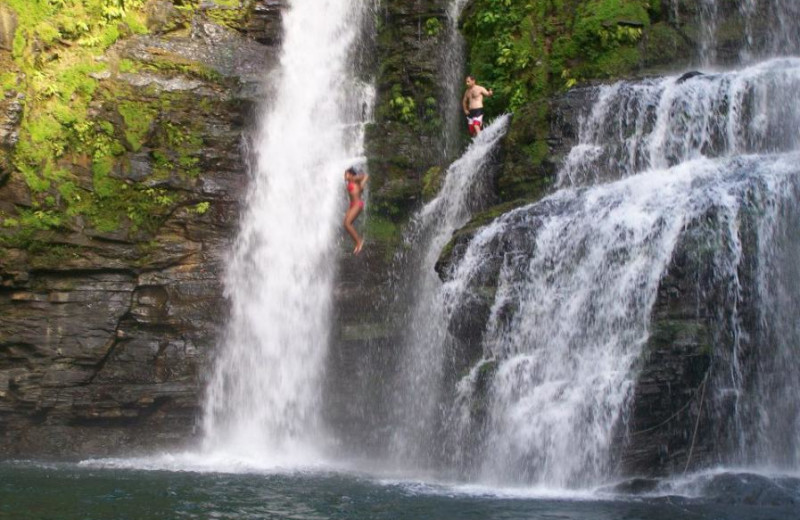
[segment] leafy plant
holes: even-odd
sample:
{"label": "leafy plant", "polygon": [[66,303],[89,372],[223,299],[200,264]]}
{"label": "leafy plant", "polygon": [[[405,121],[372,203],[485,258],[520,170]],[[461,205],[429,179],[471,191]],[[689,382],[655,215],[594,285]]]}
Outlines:
{"label": "leafy plant", "polygon": [[398,120],[405,123],[411,123],[416,121],[416,104],[412,96],[404,96],[399,85],[394,85],[392,89],[392,93],[389,105],[393,110],[393,116]]}
{"label": "leafy plant", "polygon": [[442,25],[438,18],[428,18],[425,22],[424,27],[425,33],[430,37],[436,37],[440,32],[442,28]]}

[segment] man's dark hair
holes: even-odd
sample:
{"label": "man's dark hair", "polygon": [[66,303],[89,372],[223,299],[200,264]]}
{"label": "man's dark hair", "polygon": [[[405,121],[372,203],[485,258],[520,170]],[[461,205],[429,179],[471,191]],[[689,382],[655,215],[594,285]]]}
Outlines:
{"label": "man's dark hair", "polygon": [[465,77],[468,79],[470,79],[475,80],[475,76],[471,74],[470,74]]}

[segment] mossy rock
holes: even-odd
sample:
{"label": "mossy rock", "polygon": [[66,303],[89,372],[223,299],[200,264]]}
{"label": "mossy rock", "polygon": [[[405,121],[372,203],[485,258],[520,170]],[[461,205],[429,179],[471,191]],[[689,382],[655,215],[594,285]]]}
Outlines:
{"label": "mossy rock", "polygon": [[690,63],[695,53],[691,40],[677,31],[666,22],[660,22],[652,25],[643,41],[642,56],[642,65],[645,70],[650,70],[684,68]]}
{"label": "mossy rock", "polygon": [[533,203],[539,199],[529,199],[522,198],[495,205],[476,215],[462,227],[455,231],[450,240],[443,248],[435,265],[435,269],[439,276],[444,278],[454,262],[460,259],[456,257],[457,249],[463,254],[464,247],[468,244],[477,232],[482,228],[488,225],[500,216],[517,208]]}
{"label": "mossy rock", "polygon": [[423,176],[422,183],[422,196],[424,201],[429,201],[435,198],[439,191],[444,181],[444,174],[446,170],[438,164],[437,166],[433,166],[427,170]]}
{"label": "mossy rock", "polygon": [[163,34],[187,27],[190,22],[190,18],[185,12],[181,12],[171,1],[163,0],[151,0],[144,6],[144,13],[146,18],[145,25],[151,34]]}

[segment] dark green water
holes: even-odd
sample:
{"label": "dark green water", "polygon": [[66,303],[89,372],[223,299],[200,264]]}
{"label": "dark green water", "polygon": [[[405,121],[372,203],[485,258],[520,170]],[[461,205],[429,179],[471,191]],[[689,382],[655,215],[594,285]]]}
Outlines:
{"label": "dark green water", "polygon": [[[799,519],[798,495],[785,494],[765,500],[742,497],[740,489],[734,496],[691,499],[677,496],[645,497],[624,497],[614,496],[549,498],[524,492],[494,491],[411,482],[388,481],[364,476],[335,473],[237,474],[97,468],[66,464],[51,465],[17,462],[0,463],[0,518],[17,520],[218,519],[374,519],[496,520],[503,519],[593,520]],[[800,486],[792,479],[795,494]]]}

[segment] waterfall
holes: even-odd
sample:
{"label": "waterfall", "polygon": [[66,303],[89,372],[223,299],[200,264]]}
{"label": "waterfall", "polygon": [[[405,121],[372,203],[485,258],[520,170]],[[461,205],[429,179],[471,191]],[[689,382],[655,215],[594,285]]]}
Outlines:
{"label": "waterfall", "polygon": [[[682,231],[688,224],[714,209],[730,226],[727,233],[735,239],[737,217],[753,190],[761,190],[765,197],[781,200],[783,183],[798,182],[797,154],[784,157],[751,156],[741,159],[688,161],[667,170],[652,170],[623,180],[586,189],[564,189],[534,205],[506,214],[476,235],[445,288],[455,299],[480,290],[489,269],[496,273],[496,293],[484,340],[484,356],[458,386],[455,433],[462,440],[477,439],[477,467],[471,470],[482,478],[499,482],[524,482],[567,487],[597,485],[613,474],[614,461],[612,448],[626,417],[642,347],[648,338],[648,326],[659,283]],[[475,423],[476,402],[483,400],[487,417],[483,424]],[[477,389],[477,370],[489,371],[489,388]],[[729,254],[741,256],[740,244]],[[736,262],[731,262],[731,276],[736,274]],[[470,429],[481,430],[470,438]]]}
{"label": "waterfall", "polygon": [[[742,63],[751,63],[758,60],[770,57],[793,55],[800,53],[800,4],[795,0],[697,0],[697,42],[699,57],[699,65],[705,68],[718,65],[721,55],[738,48],[738,61]],[[671,1],[673,19],[678,19],[678,14],[683,5],[676,0]],[[722,61],[736,62],[737,54],[734,52]]]}
{"label": "waterfall", "polygon": [[[797,406],[796,398],[800,389],[800,371],[798,360],[800,352],[800,324],[798,320],[800,305],[800,212],[800,181],[795,177],[763,181],[772,183],[758,201],[759,214],[755,246],[757,262],[755,271],[754,289],[758,321],[752,332],[757,346],[764,349],[762,355],[756,356],[754,375],[750,381],[740,387],[741,406],[739,415],[741,432],[730,460],[735,463],[793,470],[800,468],[800,410]],[[788,168],[797,169],[797,156],[787,158],[794,161]],[[748,352],[740,354],[747,363]]]}
{"label": "waterfall", "polygon": [[483,130],[461,157],[452,164],[445,173],[445,181],[437,197],[425,205],[413,218],[405,241],[417,250],[409,263],[415,267],[415,275],[411,278],[412,306],[405,319],[407,326],[401,370],[394,387],[404,389],[396,394],[394,425],[391,449],[399,464],[427,465],[433,463],[439,449],[436,440],[439,418],[437,414],[443,387],[448,340],[448,334],[441,318],[443,306],[439,289],[442,284],[434,269],[439,254],[455,230],[464,225],[474,213],[486,206],[492,183],[492,154],[506,131],[510,117],[505,115],[498,118]]}
{"label": "waterfall", "polygon": [[700,34],[699,47],[701,61],[701,65],[706,66],[712,63],[716,62],[716,49],[714,48],[718,14],[717,0],[698,0],[699,6],[699,18]]}
{"label": "waterfall", "polygon": [[[482,354],[452,384],[442,429],[449,462],[467,477],[492,483],[593,488],[619,475],[639,372],[645,362],[653,310],[662,282],[682,238],[692,229],[713,221],[713,234],[700,246],[712,251],[708,268],[720,294],[704,295],[698,286],[697,298],[719,298],[720,306],[708,319],[715,320],[705,410],[691,409],[705,424],[706,462],[797,470],[800,463],[800,418],[794,397],[800,389],[798,310],[800,291],[797,262],[800,218],[800,58],[780,56],[733,71],[619,83],[593,89],[595,104],[581,122],[579,142],[570,152],[559,174],[556,194],[498,217],[458,247],[437,297],[442,307],[440,330],[458,330],[459,322],[480,320],[481,332],[452,339],[451,350],[464,356],[478,340]],[[797,50],[796,21],[780,20],[768,43],[768,54]],[[740,5],[742,12],[795,13],[796,2]],[[489,306],[488,318],[475,311],[477,301]],[[712,0],[702,3],[708,14],[720,7]]]}
{"label": "waterfall", "polygon": [[440,78],[444,95],[444,131],[445,157],[453,157],[459,143],[460,127],[463,122],[463,114],[460,102],[464,78],[461,77],[464,71],[464,54],[465,42],[458,29],[458,22],[467,0],[451,0],[448,6],[447,13],[446,42],[444,46],[443,65],[443,72]]}
{"label": "waterfall", "polygon": [[580,143],[572,148],[559,174],[558,186],[586,185],[632,175],[653,168],[664,168],[701,157],[729,157],[749,153],[790,151],[800,146],[800,134],[794,130],[800,125],[800,107],[797,102],[797,90],[800,86],[800,58],[777,58],[751,66],[740,71],[696,76],[683,80],[674,76],[640,82],[622,82],[598,88],[597,99],[590,114],[580,127]]}
{"label": "waterfall", "polygon": [[257,132],[251,137],[251,184],[234,249],[229,260],[225,284],[231,307],[229,320],[208,384],[204,419],[205,449],[268,464],[292,464],[315,460],[327,437],[320,419],[321,387],[329,339],[332,283],[344,205],[343,170],[362,154],[364,106],[371,106],[371,88],[355,79],[352,63],[364,9],[363,3],[350,0],[292,1],[284,15],[284,38],[278,78],[266,86],[270,101],[259,115]]}

